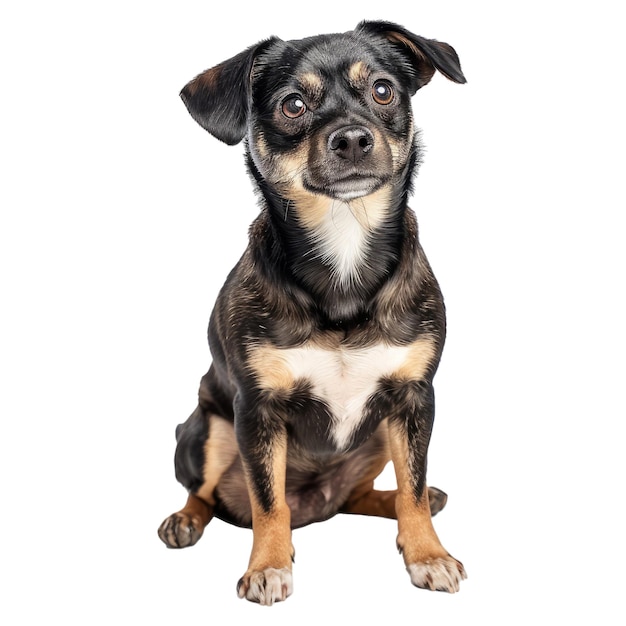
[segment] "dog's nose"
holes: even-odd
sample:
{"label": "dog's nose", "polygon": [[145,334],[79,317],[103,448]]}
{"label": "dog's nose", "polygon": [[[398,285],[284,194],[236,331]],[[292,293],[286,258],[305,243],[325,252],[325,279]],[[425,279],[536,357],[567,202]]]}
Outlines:
{"label": "dog's nose", "polygon": [[365,157],[366,154],[370,152],[374,144],[374,138],[371,132],[365,126],[347,126],[338,129],[331,134],[328,139],[328,149],[339,157],[356,163]]}

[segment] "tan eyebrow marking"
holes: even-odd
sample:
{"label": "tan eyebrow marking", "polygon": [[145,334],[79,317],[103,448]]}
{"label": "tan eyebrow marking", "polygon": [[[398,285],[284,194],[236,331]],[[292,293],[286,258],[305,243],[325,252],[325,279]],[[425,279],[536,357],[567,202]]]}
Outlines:
{"label": "tan eyebrow marking", "polygon": [[300,83],[304,90],[308,91],[312,94],[320,94],[323,90],[323,81],[321,76],[312,72],[307,72],[300,77]]}
{"label": "tan eyebrow marking", "polygon": [[364,62],[358,61],[349,68],[348,72],[348,76],[349,80],[353,83],[357,83],[365,81],[367,78],[369,73],[367,67]]}

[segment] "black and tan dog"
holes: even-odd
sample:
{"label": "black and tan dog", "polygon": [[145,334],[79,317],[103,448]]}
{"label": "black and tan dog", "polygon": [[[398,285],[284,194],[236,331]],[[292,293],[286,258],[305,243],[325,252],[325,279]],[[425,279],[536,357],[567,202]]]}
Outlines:
{"label": "black and tan dog", "polygon": [[[212,315],[208,333],[213,363],[201,382],[198,408],[177,430],[176,477],[190,491],[186,507],[166,519],[159,529],[160,538],[172,549],[194,545],[213,516],[254,529],[250,565],[238,585],[238,596],[267,605],[286,598],[292,592],[292,528],[323,520],[342,512],[398,518],[398,544],[414,586],[455,593],[465,575],[463,566],[442,547],[430,520],[445,504],[446,494],[426,486],[426,461],[434,414],[433,379],[444,344],[445,316],[441,293],[419,242],[416,221],[406,202],[420,154],[410,103],[411,95],[429,82],[436,70],[456,83],[465,83],[456,53],[450,45],[420,37],[391,22],[361,22],[354,31],[293,41],[267,39],[198,76],[184,88],[181,95],[194,120],[227,145],[246,140],[248,167],[259,191],[261,211],[251,228],[249,246],[223,286]],[[397,491],[374,491],[374,479],[392,459],[397,479]]]}

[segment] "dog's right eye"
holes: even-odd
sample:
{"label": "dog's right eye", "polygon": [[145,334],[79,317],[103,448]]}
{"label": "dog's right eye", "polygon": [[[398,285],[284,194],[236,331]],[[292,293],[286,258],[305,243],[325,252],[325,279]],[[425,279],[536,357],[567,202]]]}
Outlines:
{"label": "dog's right eye", "polygon": [[282,104],[282,111],[285,116],[291,119],[297,118],[304,114],[307,110],[306,105],[300,96],[296,95],[292,95],[285,99]]}
{"label": "dog's right eye", "polygon": [[394,93],[393,88],[389,82],[384,80],[377,80],[372,87],[372,96],[375,102],[381,105],[390,105],[394,98]]}

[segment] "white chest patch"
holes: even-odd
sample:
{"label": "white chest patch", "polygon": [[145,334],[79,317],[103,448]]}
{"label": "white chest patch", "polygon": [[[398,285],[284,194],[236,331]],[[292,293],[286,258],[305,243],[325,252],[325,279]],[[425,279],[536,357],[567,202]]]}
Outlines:
{"label": "white chest patch", "polygon": [[399,370],[405,363],[411,350],[410,346],[389,346],[381,344],[363,349],[326,350],[316,347],[304,347],[281,350],[283,362],[293,379],[305,379],[311,383],[313,394],[328,405],[334,418],[332,434],[336,444],[341,450],[350,442],[352,435],[362,422],[364,408],[369,398],[375,391],[380,378]]}
{"label": "white chest patch", "polygon": [[389,189],[384,187],[367,196],[346,201],[328,199],[315,203],[315,209],[302,218],[310,229],[319,255],[324,262],[332,268],[334,282],[342,287],[359,281],[366,262],[367,254],[371,246],[370,236],[373,230],[380,226],[386,218],[389,208]]}
{"label": "white chest patch", "polygon": [[249,347],[248,364],[261,390],[290,392],[300,380],[310,385],[313,396],[327,405],[332,415],[331,435],[339,449],[345,448],[351,441],[353,435],[363,423],[365,406],[376,390],[381,378],[390,377],[399,381],[419,381],[426,376],[437,355],[436,343],[432,337],[423,334],[410,344],[399,346],[382,343],[364,348],[330,347],[314,343],[292,348],[277,348],[268,343]]}
{"label": "white chest patch", "polygon": [[359,270],[368,244],[366,231],[352,212],[349,205],[342,202],[334,201],[330,209],[315,229],[314,236],[322,260],[333,268],[333,277],[340,285],[346,285],[359,279]]}

